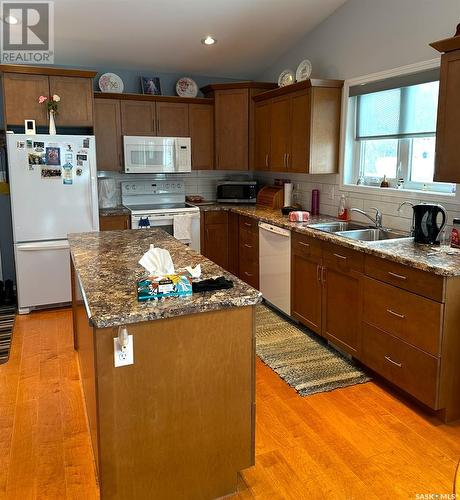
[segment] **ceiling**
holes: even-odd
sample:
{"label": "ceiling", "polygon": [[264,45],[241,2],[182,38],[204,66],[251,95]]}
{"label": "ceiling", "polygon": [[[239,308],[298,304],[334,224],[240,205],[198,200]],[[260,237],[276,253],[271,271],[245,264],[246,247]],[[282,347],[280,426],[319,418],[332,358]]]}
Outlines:
{"label": "ceiling", "polygon": [[[153,69],[160,72],[200,74],[213,76],[243,78],[255,78],[300,39],[347,0],[187,0],[55,0],[55,64],[93,67],[137,69]],[[213,34],[219,42],[215,46],[206,47],[200,43],[202,35]]]}

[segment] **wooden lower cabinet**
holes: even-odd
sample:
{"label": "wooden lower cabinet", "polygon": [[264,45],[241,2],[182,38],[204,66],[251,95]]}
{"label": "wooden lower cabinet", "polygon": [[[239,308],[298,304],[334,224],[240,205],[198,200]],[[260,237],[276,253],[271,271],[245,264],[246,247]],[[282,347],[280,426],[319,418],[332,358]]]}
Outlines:
{"label": "wooden lower cabinet", "polygon": [[296,319],[316,333],[322,334],[322,296],[321,265],[322,261],[321,252],[321,243],[313,239],[297,233],[292,233],[291,264],[291,315]]}
{"label": "wooden lower cabinet", "polygon": [[209,259],[225,269],[228,269],[229,257],[228,211],[206,211],[201,213],[201,253]]}
{"label": "wooden lower cabinet", "polygon": [[359,354],[361,343],[362,281],[362,273],[364,265],[364,255],[335,245],[324,245],[323,252],[323,286],[322,290],[323,296],[323,323],[322,332],[323,336],[342,349],[355,356]]}
{"label": "wooden lower cabinet", "polygon": [[257,289],[259,288],[259,246],[258,221],[252,218],[240,215],[239,218],[239,257],[238,274],[241,279],[251,286]]}
{"label": "wooden lower cabinet", "polygon": [[405,342],[389,334],[366,323],[363,323],[363,341],[361,358],[362,362],[388,380],[433,409],[438,410],[437,389],[439,377],[440,360]]}
{"label": "wooden lower cabinet", "polygon": [[121,215],[99,216],[99,227],[100,231],[106,231],[121,230],[130,229],[130,216],[126,214],[119,214]]}

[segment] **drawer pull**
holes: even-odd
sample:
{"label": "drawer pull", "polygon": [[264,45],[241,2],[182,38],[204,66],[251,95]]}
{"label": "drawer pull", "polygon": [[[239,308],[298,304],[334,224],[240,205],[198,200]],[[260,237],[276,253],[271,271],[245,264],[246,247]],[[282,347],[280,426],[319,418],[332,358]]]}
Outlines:
{"label": "drawer pull", "polygon": [[407,277],[399,274],[388,271],[388,274],[393,277],[401,280],[407,280]]}
{"label": "drawer pull", "polygon": [[298,243],[303,246],[308,247],[310,247],[310,244],[300,241]]}
{"label": "drawer pull", "polygon": [[347,260],[347,257],[336,253],[332,254],[337,258],[343,260]]}
{"label": "drawer pull", "polygon": [[252,224],[247,222],[244,222],[244,225],[248,227],[252,227]]}
{"label": "drawer pull", "polygon": [[252,273],[244,272],[245,275],[249,277],[252,277],[254,275]]}
{"label": "drawer pull", "polygon": [[402,364],[397,362],[393,360],[388,356],[385,356],[385,359],[392,364],[400,368],[402,368]]}
{"label": "drawer pull", "polygon": [[253,246],[251,245],[245,244],[243,245],[247,248],[253,248]]}
{"label": "drawer pull", "polygon": [[318,265],[317,266],[317,281],[320,282],[321,282],[322,270],[322,266]]}
{"label": "drawer pull", "polygon": [[402,314],[396,312],[390,309],[387,309],[387,311],[388,313],[401,319],[405,319],[406,316]]}

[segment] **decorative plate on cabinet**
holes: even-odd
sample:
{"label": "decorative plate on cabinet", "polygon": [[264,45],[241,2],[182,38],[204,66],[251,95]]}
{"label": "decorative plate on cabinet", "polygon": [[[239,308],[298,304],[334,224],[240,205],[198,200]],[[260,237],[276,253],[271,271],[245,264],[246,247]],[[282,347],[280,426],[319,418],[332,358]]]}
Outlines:
{"label": "decorative plate on cabinet", "polygon": [[279,87],[283,87],[294,83],[295,81],[295,76],[293,71],[289,69],[286,69],[279,75],[278,82]]}
{"label": "decorative plate on cabinet", "polygon": [[297,82],[306,80],[310,77],[312,70],[312,65],[310,61],[306,59],[299,64],[299,65],[296,71],[296,80]]}
{"label": "decorative plate on cabinet", "polygon": [[99,79],[99,87],[102,92],[122,93],[124,89],[124,85],[122,79],[117,75],[113,73],[104,73]]}
{"label": "decorative plate on cabinet", "polygon": [[178,96],[185,97],[196,97],[198,93],[198,87],[195,81],[188,77],[183,77],[178,80],[176,84],[176,92]]}

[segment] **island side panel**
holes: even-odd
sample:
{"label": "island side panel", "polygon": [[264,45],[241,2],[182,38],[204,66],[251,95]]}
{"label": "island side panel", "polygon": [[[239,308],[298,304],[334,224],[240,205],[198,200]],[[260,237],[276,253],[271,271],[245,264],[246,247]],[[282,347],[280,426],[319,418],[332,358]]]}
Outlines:
{"label": "island side panel", "polygon": [[98,439],[97,416],[96,372],[95,357],[94,329],[90,323],[87,315],[78,280],[75,273],[73,262],[71,264],[72,302],[74,345],[77,351],[80,376],[82,383],[86,412],[91,438],[94,456],[97,470],[99,470]]}
{"label": "island side panel", "polygon": [[237,485],[237,472],[254,464],[254,367],[255,351],[254,306],[248,306],[128,325],[129,334],[133,334],[134,352],[134,364],[114,369],[113,340],[117,333],[117,328],[96,329],[96,360],[97,368],[101,497],[113,499],[135,498],[139,499],[212,499],[234,492]]}

